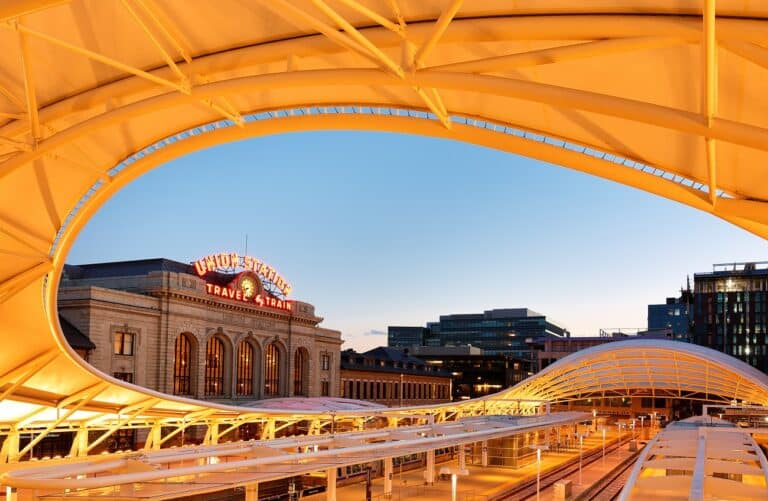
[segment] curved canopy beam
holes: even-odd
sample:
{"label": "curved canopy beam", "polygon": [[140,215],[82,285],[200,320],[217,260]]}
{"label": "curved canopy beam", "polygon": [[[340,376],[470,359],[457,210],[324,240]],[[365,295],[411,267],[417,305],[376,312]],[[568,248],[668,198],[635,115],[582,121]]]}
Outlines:
{"label": "curved canopy beam", "polygon": [[735,401],[768,406],[768,376],[751,366],[729,355],[704,347],[675,341],[635,339],[608,343],[579,351],[560,360],[513,387],[498,394],[500,398],[557,401],[577,400],[595,396],[638,395],[675,396],[702,400],[728,402]]}
{"label": "curved canopy beam", "polygon": [[[362,0],[314,0],[283,2],[227,0],[195,3],[136,0],[92,3],[81,0],[9,0],[0,5],[0,247],[0,346],[15,348],[0,350],[0,412],[6,428],[41,427],[45,429],[69,423],[111,428],[176,420],[182,426],[213,419],[226,421],[270,419],[290,423],[302,417],[284,412],[221,406],[170,397],[122,383],[81,364],[62,337],[56,313],[56,291],[67,252],[80,229],[104,202],[139,175],[178,156],[223,142],[294,130],[359,129],[406,132],[458,140],[530,156],[650,192],[717,216],[767,238],[768,94],[765,89],[768,54],[763,46],[768,10],[737,0],[720,0],[716,12],[712,2],[647,0],[514,2],[504,0],[425,2]],[[644,348],[641,364],[618,346],[577,356],[582,368],[563,362],[503,394],[511,400],[573,399],[590,392],[644,388],[766,403],[765,382],[692,347]],[[479,412],[490,404],[501,412],[505,404],[498,398],[442,406],[438,412]],[[432,407],[391,412],[436,413]]]}

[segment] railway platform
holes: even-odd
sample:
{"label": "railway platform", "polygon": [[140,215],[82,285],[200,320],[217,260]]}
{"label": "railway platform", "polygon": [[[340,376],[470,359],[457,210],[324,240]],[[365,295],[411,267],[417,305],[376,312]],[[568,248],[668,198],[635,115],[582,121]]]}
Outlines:
{"label": "railway platform", "polygon": [[[628,443],[624,441],[618,451],[615,447],[616,431],[605,436],[607,443],[605,461],[602,460],[602,437],[594,435],[584,440],[582,482],[580,486],[578,475],[578,449],[559,452],[546,452],[542,455],[541,468],[541,500],[554,500],[554,482],[556,477],[571,480],[574,498],[602,478],[617,465],[629,457]],[[456,501],[491,501],[499,499],[535,499],[535,483],[537,467],[535,462],[517,469],[468,465],[469,475],[457,476]],[[400,473],[396,467],[394,471],[392,497],[385,496],[382,477],[373,479],[371,487],[371,501],[398,501],[402,500],[443,501],[452,499],[451,480],[438,480],[431,486],[424,485],[424,469],[420,468]],[[360,501],[366,499],[366,486],[364,482],[337,487],[337,497],[338,501]],[[326,501],[324,492],[301,499],[312,501]],[[438,469],[445,467],[458,468],[458,461],[439,463]],[[624,440],[628,438],[625,433]]]}

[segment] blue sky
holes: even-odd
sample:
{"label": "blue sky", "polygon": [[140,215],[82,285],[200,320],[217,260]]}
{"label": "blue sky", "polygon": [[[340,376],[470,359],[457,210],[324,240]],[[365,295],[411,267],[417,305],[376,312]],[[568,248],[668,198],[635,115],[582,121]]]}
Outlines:
{"label": "blue sky", "polygon": [[110,200],[81,233],[67,259],[71,264],[161,256],[186,262],[219,250],[243,251],[246,233],[251,254],[275,266],[295,287],[291,296],[314,304],[326,327],[342,330],[347,347],[363,349],[385,344],[387,325],[422,325],[446,313],[479,312],[489,308],[528,307],[552,317],[578,335],[595,335],[603,327],[644,327],[648,306],[678,292],[688,274],[711,270],[712,263],[768,259],[766,241],[709,215],[639,191],[559,167],[497,151],[451,141],[387,133],[347,132],[313,132],[278,135],[227,144],[183,157],[141,177]]}

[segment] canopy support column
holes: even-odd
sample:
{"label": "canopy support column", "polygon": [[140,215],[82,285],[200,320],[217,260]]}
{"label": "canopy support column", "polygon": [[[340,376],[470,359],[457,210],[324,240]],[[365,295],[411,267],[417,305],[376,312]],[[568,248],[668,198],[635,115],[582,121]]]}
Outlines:
{"label": "canopy support column", "polygon": [[258,501],[258,483],[253,483],[245,485],[245,497],[244,501]]}
{"label": "canopy support column", "polygon": [[326,472],[327,483],[326,492],[326,501],[336,501],[336,480],[337,472],[336,467],[327,469]]}
{"label": "canopy support column", "polygon": [[425,481],[427,485],[433,485],[435,476],[435,449],[429,449],[426,454],[426,462]]}

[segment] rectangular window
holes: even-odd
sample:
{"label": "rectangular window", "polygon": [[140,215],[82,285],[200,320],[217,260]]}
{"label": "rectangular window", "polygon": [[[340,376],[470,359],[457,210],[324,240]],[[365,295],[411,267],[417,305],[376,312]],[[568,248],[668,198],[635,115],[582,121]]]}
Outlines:
{"label": "rectangular window", "polygon": [[330,385],[329,381],[321,381],[321,396],[330,396]]}
{"label": "rectangular window", "polygon": [[321,357],[321,369],[326,371],[331,369],[330,368],[330,355],[326,354],[322,354]]}
{"label": "rectangular window", "polygon": [[134,340],[134,334],[126,332],[116,332],[114,339],[114,354],[118,355],[133,356]]}
{"label": "rectangular window", "polygon": [[134,377],[133,373],[129,372],[116,372],[112,374],[114,378],[130,383],[134,383]]}

